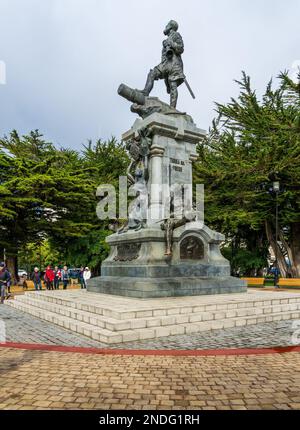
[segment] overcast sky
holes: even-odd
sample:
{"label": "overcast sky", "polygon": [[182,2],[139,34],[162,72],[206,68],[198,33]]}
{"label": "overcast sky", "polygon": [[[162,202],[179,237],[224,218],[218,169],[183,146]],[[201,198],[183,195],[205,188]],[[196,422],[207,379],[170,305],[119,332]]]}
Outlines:
{"label": "overcast sky", "polygon": [[[233,80],[240,78],[243,69],[252,77],[254,87],[261,94],[270,78],[277,76],[280,71],[292,68],[293,63],[300,59],[300,0],[80,0],[0,0],[0,60],[6,64],[6,84],[0,84],[0,136],[16,129],[23,134],[38,128],[47,138],[59,145],[80,149],[87,139],[118,137],[132,125],[136,116],[130,112],[130,103],[117,96],[118,85],[123,82],[135,88],[143,88],[148,70],[160,62],[164,26],[171,19],[177,20],[185,45],[183,59],[187,78],[196,95],[196,100],[192,99],[184,85],[180,87],[178,109],[190,113],[200,128],[208,128],[214,116],[214,101],[225,102],[238,93],[238,89]],[[168,101],[163,82],[157,82],[152,94]]]}

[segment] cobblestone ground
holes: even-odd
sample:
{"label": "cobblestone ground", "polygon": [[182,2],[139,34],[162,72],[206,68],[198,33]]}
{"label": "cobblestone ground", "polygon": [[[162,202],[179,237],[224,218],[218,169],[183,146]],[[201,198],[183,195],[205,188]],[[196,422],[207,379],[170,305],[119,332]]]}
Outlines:
{"label": "cobblestone ground", "polygon": [[[281,321],[237,328],[226,329],[189,335],[184,335],[134,342],[129,342],[116,345],[110,347],[121,349],[210,349],[237,348],[252,348],[282,346],[293,346],[292,341],[293,325],[296,321]],[[55,325],[36,318],[8,306],[2,305],[0,308],[0,320],[5,321],[6,331],[6,338],[7,342],[29,343],[34,343],[54,345],[108,348],[107,344],[101,343],[88,338],[82,335],[76,334]]]}
{"label": "cobblestone ground", "polygon": [[[197,410],[214,409],[300,409],[300,352],[291,352],[283,354],[216,356],[151,356],[144,353],[140,356],[126,355],[106,355],[0,348],[0,409],[139,409],[193,409]],[[167,338],[114,345],[114,348],[131,349],[210,349],[288,346],[292,344],[293,321],[286,321],[183,336],[174,336]],[[36,343],[54,345],[107,348],[107,345],[92,340],[31,316],[4,305],[0,309],[0,318],[5,324],[7,342]]]}
{"label": "cobblestone ground", "polygon": [[0,409],[160,409],[269,409],[300,409],[300,353],[295,352],[283,354],[244,356],[177,357],[165,356],[129,356],[95,355],[0,348]]}

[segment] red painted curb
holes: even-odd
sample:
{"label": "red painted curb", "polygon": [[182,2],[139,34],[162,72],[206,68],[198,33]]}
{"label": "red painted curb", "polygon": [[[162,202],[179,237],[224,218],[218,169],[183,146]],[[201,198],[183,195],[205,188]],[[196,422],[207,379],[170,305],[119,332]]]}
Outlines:
{"label": "red painted curb", "polygon": [[105,349],[91,348],[60,346],[56,345],[16,343],[6,342],[8,343],[0,343],[0,348],[10,348],[54,352],[91,354],[106,355],[116,355],[139,356],[220,356],[264,355],[273,354],[281,354],[295,352],[300,352],[300,346],[266,348],[225,349],[211,350],[145,350],[111,349]]}

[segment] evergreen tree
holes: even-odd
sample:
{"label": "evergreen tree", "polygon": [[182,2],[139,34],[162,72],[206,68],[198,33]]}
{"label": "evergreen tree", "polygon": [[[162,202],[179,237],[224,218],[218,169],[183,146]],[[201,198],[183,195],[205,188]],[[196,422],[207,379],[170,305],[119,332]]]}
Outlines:
{"label": "evergreen tree", "polygon": [[91,267],[94,274],[100,274],[100,270],[101,262],[108,256],[109,248],[105,241],[106,237],[113,232],[108,228],[112,220],[99,220],[96,213],[96,207],[99,199],[96,195],[97,187],[104,184],[109,184],[114,186],[117,193],[119,188],[119,176],[126,176],[126,171],[129,161],[126,151],[123,145],[113,138],[106,142],[99,140],[93,144],[90,140],[80,156],[80,170],[89,183],[88,199],[79,200],[82,205],[78,210],[77,214],[78,220],[85,220],[88,224],[88,228],[82,231],[77,235],[72,235],[68,234],[63,230],[57,234],[57,232],[53,231],[50,239],[53,246],[59,249],[61,257],[66,263],[79,267],[82,265]]}
{"label": "evergreen tree", "polygon": [[[278,256],[278,262],[283,275],[300,276],[300,168],[299,85],[294,84],[285,73],[280,75],[280,87],[274,90],[270,81],[261,102],[251,87],[250,78],[244,73],[240,84],[241,92],[237,100],[233,99],[227,105],[217,104],[218,119],[214,122],[207,139],[199,148],[200,159],[196,166],[195,175],[197,181],[206,184],[206,215],[209,223],[224,233],[233,244],[232,249],[238,243],[237,248],[245,248],[255,253],[258,248],[262,256],[266,256],[269,244]],[[279,208],[280,240],[275,241],[275,196],[272,192],[272,183],[280,180]],[[286,255],[291,260],[292,268],[287,266]]]}
{"label": "evergreen tree", "polygon": [[104,238],[111,233],[108,228],[109,221],[100,221],[96,215],[96,207],[97,203],[96,190],[100,184],[113,184],[118,191],[118,177],[126,173],[128,159],[124,147],[114,139],[107,142],[97,141],[94,145],[90,141],[82,154],[68,149],[56,149],[54,145],[43,140],[42,135],[37,131],[32,132],[27,136],[20,137],[14,130],[9,136],[0,140],[0,227],[1,231],[0,244],[0,252],[6,251],[7,263],[14,277],[17,278],[17,258],[20,251],[23,262],[30,243],[30,250],[35,247],[36,251],[34,259],[36,260],[36,254],[47,238],[50,247],[59,260],[74,265],[88,265],[99,273],[101,260],[106,257],[108,249]]}

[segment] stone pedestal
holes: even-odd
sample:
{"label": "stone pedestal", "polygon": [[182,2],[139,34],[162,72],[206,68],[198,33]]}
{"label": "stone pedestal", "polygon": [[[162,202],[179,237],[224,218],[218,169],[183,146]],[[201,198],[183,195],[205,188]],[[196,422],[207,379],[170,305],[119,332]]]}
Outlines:
{"label": "stone pedestal", "polygon": [[126,142],[136,137],[140,130],[147,129],[151,133],[152,139],[147,162],[149,173],[147,188],[149,198],[148,217],[141,231],[130,230],[122,234],[113,234],[106,239],[110,247],[109,257],[102,263],[101,277],[91,279],[88,283],[87,291],[141,298],[180,296],[189,296],[246,292],[246,283],[230,276],[230,264],[220,253],[220,245],[224,239],[223,235],[213,231],[203,224],[199,213],[194,212],[194,220],[174,229],[172,255],[165,255],[166,251],[165,234],[161,227],[163,220],[170,217],[169,210],[172,195],[182,196],[185,202],[186,214],[181,214],[182,206],[175,200],[173,214],[179,219],[188,213],[193,213],[192,200],[192,162],[197,159],[196,146],[205,135],[205,131],[198,129],[188,115],[175,111],[171,111],[166,114],[155,112],[143,119],[136,120],[133,126],[122,138]]}
{"label": "stone pedestal", "polygon": [[[221,234],[214,232],[197,221],[175,229],[173,239],[173,256],[169,257],[165,255],[165,245],[164,234],[160,229],[149,228],[135,232],[129,232],[124,235],[115,234],[106,239],[111,248],[110,256],[102,263],[101,277],[91,279],[88,284],[88,291],[141,298],[208,295],[246,292],[246,282],[230,276],[230,266],[228,261],[221,255],[219,247],[224,238]],[[191,241],[196,245],[187,250]]]}
{"label": "stone pedestal", "polygon": [[[127,132],[123,134],[122,138],[125,143],[129,141],[135,137],[141,129],[146,129],[153,134],[149,160],[149,179],[147,184],[149,199],[149,207],[148,226],[155,224],[169,215],[166,212],[168,203],[170,202],[170,190],[174,189],[175,192],[180,192],[180,186],[185,187],[185,197],[192,208],[192,162],[197,159],[196,145],[205,137],[206,131],[197,128],[190,116],[177,111],[168,109],[171,111],[165,114],[156,112],[150,115],[143,120],[137,119],[131,129]],[[154,98],[148,98],[152,100],[159,102],[159,100]]]}

